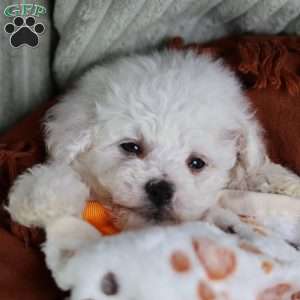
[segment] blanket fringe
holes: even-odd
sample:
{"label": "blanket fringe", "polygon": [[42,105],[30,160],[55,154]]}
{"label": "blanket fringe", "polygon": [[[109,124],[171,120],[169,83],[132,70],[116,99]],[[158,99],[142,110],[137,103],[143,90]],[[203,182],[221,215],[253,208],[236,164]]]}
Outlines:
{"label": "blanket fringe", "polygon": [[299,46],[290,48],[288,44],[285,44],[279,40],[273,39],[275,40],[257,41],[243,41],[238,44],[238,49],[242,63],[238,67],[238,69],[241,73],[254,75],[255,79],[254,88],[261,89],[271,86],[275,89],[279,89],[283,86],[285,86],[289,94],[293,96],[299,95],[300,91],[300,78],[296,73],[289,70],[287,61],[290,50],[299,51]]}
{"label": "blanket fringe", "polygon": [[[232,50],[242,63],[234,64],[228,63],[242,75],[250,75],[253,81],[251,87],[255,89],[263,89],[271,87],[277,90],[283,87],[285,87],[290,95],[295,96],[300,94],[300,77],[297,72],[289,69],[288,57],[292,53],[297,53],[300,57],[300,44],[298,40],[273,38],[255,39],[242,39],[237,45],[231,44],[228,49]],[[172,39],[168,45],[169,48],[179,50],[192,50],[199,54],[208,54],[214,57],[226,57],[226,51],[222,43],[214,42],[202,45],[196,43],[185,45],[183,38],[177,37]]]}
{"label": "blanket fringe", "polygon": [[7,195],[9,187],[11,186],[18,175],[37,161],[39,150],[36,142],[32,140],[33,141],[21,141],[14,144],[0,144],[0,215],[0,223],[2,227],[9,231],[15,236],[25,243],[25,247],[39,245],[44,239],[44,235],[41,230],[34,228],[27,228],[16,223],[10,218],[8,213],[3,206],[7,204]]}
{"label": "blanket fringe", "polygon": [[[27,168],[33,165],[38,156],[39,150],[36,144],[32,141],[21,141],[14,144],[8,145],[4,144],[0,144],[0,204],[5,201],[5,195],[8,189],[12,184],[16,177]],[[4,197],[4,199],[1,198]]]}

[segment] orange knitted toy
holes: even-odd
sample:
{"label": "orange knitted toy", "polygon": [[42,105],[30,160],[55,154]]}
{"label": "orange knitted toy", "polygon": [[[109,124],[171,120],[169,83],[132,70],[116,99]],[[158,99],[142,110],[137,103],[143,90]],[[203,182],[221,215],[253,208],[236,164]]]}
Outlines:
{"label": "orange knitted toy", "polygon": [[102,205],[97,201],[93,200],[89,200],[86,205],[82,214],[82,218],[93,226],[104,235],[111,235],[116,234],[120,232],[120,229],[119,229],[114,225],[112,216],[108,210]]}

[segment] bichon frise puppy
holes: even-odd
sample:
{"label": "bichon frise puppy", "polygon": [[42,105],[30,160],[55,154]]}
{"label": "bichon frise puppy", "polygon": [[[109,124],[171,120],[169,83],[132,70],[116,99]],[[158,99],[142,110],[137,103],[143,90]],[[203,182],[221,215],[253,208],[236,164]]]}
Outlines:
{"label": "bichon frise puppy", "polygon": [[194,54],[166,50],[148,55],[138,55],[122,58],[109,65],[96,66],[80,79],[75,86],[50,112],[46,121],[47,143],[51,160],[46,164],[36,166],[18,178],[9,195],[9,210],[14,220],[28,226],[44,226],[60,216],[67,215],[79,216],[88,198],[97,199],[118,212],[123,226],[129,228],[144,226],[148,224],[178,222],[198,219],[216,204],[218,191],[230,188],[286,194],[292,196],[300,196],[300,182],[297,176],[284,168],[269,161],[262,139],[261,129],[249,104],[243,95],[240,85],[232,72],[225,68],[221,61]]}

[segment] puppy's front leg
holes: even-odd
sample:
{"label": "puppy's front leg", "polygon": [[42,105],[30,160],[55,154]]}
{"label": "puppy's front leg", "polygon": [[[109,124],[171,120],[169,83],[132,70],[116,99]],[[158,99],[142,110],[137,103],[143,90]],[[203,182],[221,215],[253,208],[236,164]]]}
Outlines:
{"label": "puppy's front leg", "polygon": [[11,215],[14,221],[26,226],[35,226],[42,227],[61,216],[79,216],[89,195],[89,190],[80,177],[70,166],[59,163],[49,163],[44,165],[37,165],[22,175],[18,177],[9,194],[9,203],[7,208]]}
{"label": "puppy's front leg", "polygon": [[255,234],[251,227],[246,225],[240,220],[239,216],[232,211],[228,209],[223,208],[217,205],[217,206],[212,207],[205,215],[201,220],[207,222],[216,226],[222,230],[228,233],[231,233],[238,234],[239,237],[244,238],[250,239],[251,237],[255,236]]}
{"label": "puppy's front leg", "polygon": [[250,190],[269,193],[281,194],[293,197],[300,198],[300,177],[296,175],[296,174],[280,165],[267,160],[267,161],[261,168],[257,174],[255,174],[249,178],[249,184]]}

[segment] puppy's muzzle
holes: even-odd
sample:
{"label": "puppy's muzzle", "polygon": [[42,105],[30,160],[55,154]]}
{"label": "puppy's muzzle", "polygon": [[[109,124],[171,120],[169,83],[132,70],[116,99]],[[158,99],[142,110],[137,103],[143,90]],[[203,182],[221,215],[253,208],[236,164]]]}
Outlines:
{"label": "puppy's muzzle", "polygon": [[169,205],[170,204],[174,194],[175,190],[174,185],[166,180],[162,180],[152,179],[145,184],[145,190],[148,198],[153,205],[157,208],[162,208]]}

